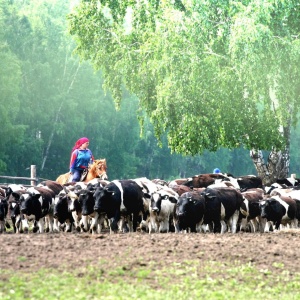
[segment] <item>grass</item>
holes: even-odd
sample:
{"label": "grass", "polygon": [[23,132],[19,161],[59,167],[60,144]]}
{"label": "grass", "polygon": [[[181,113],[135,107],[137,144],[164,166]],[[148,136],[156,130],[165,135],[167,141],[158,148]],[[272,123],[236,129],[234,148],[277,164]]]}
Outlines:
{"label": "grass", "polygon": [[89,266],[83,269],[77,269],[70,271],[60,272],[56,270],[42,269],[34,273],[30,273],[30,269],[22,272],[15,272],[7,270],[1,270],[0,277],[0,299],[5,300],[11,299],[15,300],[20,299],[73,299],[153,299],[157,300],[164,299],[227,299],[267,300],[282,299],[300,299],[300,274],[291,274],[285,270],[283,265],[274,266],[279,269],[276,275],[267,270],[259,270],[250,263],[244,265],[237,262],[227,265],[216,262],[206,262],[204,265],[198,261],[186,261],[179,263],[174,263],[167,267],[161,268],[154,263],[146,265],[120,266],[109,270],[105,270],[105,262],[100,261],[98,265]]}

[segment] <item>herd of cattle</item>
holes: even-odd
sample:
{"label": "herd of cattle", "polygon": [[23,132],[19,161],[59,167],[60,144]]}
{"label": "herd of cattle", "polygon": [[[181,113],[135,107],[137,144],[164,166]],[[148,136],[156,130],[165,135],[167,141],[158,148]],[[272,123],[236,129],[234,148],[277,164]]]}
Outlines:
{"label": "herd of cattle", "polygon": [[107,181],[95,179],[87,183],[79,182],[62,185],[54,181],[47,180],[33,187],[27,187],[17,184],[0,185],[0,233],[6,232],[12,225],[15,233],[31,232],[47,232],[72,231],[100,233],[107,229],[111,232],[133,232],[139,230],[151,233],[156,232],[207,232],[222,233],[229,232],[234,233],[238,231],[265,232],[272,230],[279,230],[283,227],[297,228],[300,220],[300,187],[296,178],[288,178],[277,182],[268,187],[264,186],[260,177],[249,175],[236,178],[230,174],[204,174],[196,175],[191,178],[180,179],[167,182],[158,179],[150,180],[146,178]]}

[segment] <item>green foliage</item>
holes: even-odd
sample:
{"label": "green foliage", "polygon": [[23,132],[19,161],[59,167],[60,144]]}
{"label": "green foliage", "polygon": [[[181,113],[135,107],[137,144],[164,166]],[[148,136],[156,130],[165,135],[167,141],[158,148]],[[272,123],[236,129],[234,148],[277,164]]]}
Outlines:
{"label": "green foliage", "polygon": [[21,74],[20,64],[21,63],[17,56],[12,52],[9,46],[5,41],[5,28],[6,30],[5,22],[8,17],[6,14],[8,6],[4,1],[0,1],[0,42],[0,60],[1,64],[0,73],[0,133],[2,146],[0,148],[0,171],[6,170],[7,166],[6,160],[7,156],[7,151],[9,151],[11,145],[18,145],[23,134],[24,130],[24,126],[18,125],[16,120],[20,107],[20,102],[18,96],[20,88]]}
{"label": "green foliage", "polygon": [[298,31],[299,25],[299,4],[295,1],[257,1],[187,1],[163,2],[151,1],[147,2],[123,1],[118,4],[114,1],[84,1],[69,15],[70,33],[77,39],[77,51],[83,59],[91,60],[95,68],[103,70],[106,87],[111,91],[117,106],[120,106],[123,85],[139,98],[139,106],[147,114],[154,126],[156,137],[161,138],[166,131],[169,145],[174,152],[194,155],[205,150],[215,151],[221,147],[233,149],[239,147],[267,149],[275,148],[280,149],[288,142],[279,130],[280,126],[289,128],[291,119],[294,125],[297,120],[299,97],[298,55],[299,47]]}
{"label": "green foliage", "polygon": [[[211,171],[215,167],[235,175],[255,173],[245,148],[280,148],[284,142],[278,131],[279,124],[289,131],[289,121],[295,127],[298,119],[299,85],[299,4],[295,1],[184,1],[148,1],[148,5],[134,1],[83,1],[68,17],[70,31],[77,40],[77,51],[83,60],[91,60],[97,73],[92,70],[89,63],[81,61],[73,54],[74,44],[67,32],[66,16],[70,11],[71,1],[1,1],[0,2],[0,58],[1,62],[0,77],[0,115],[2,146],[0,150],[0,171],[12,175],[27,176],[29,164],[37,164],[39,176],[54,179],[68,168],[70,149],[79,136],[89,136],[95,157],[107,157],[110,179],[143,176],[154,178],[172,179]],[[291,173],[298,173],[298,142],[296,126],[291,138]],[[139,136],[140,128],[135,113],[143,127]],[[114,107],[111,94],[116,102],[117,112]],[[174,152],[195,155],[183,156]],[[214,155],[205,149],[217,151]],[[106,92],[102,90],[103,82]]]}

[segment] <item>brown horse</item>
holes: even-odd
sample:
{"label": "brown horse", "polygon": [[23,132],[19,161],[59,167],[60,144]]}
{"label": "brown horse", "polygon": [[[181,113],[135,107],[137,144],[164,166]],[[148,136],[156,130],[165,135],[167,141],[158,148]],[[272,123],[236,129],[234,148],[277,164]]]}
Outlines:
{"label": "brown horse", "polygon": [[[106,159],[97,159],[99,160],[94,160],[93,164],[89,165],[88,170],[88,172],[86,176],[82,182],[88,182],[93,179],[96,178],[107,180],[108,178],[106,173],[107,167],[106,163]],[[70,173],[66,173],[61,175],[56,179],[56,182],[60,183],[62,185],[68,183],[70,180],[72,175]]]}

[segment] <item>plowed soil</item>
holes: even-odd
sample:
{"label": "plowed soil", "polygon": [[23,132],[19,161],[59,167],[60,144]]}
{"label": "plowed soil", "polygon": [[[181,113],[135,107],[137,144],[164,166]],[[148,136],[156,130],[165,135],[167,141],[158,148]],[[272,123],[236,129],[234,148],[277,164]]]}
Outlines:
{"label": "plowed soil", "polygon": [[138,265],[147,265],[154,261],[156,267],[164,268],[171,264],[194,260],[207,261],[217,261],[227,265],[235,262],[250,263],[261,269],[265,269],[274,273],[282,272],[282,268],[275,267],[280,265],[291,273],[300,272],[300,230],[291,230],[266,233],[260,233],[214,234],[210,233],[204,234],[177,234],[173,233],[161,234],[150,234],[142,232],[112,234],[106,233],[93,235],[86,233],[49,233],[39,234],[35,233],[23,234],[4,233],[0,235],[0,269],[5,269],[21,271],[36,271],[42,268],[53,268],[59,270],[72,270],[94,265],[102,261],[108,269],[122,265],[125,269]]}

